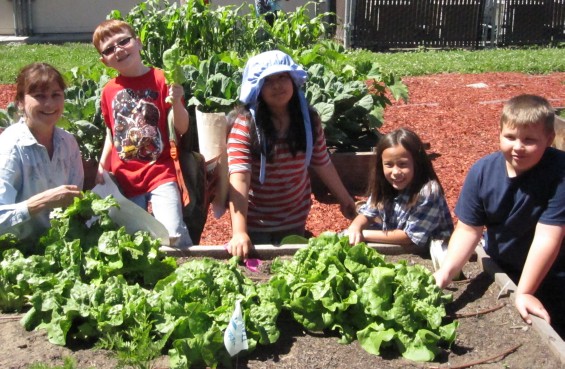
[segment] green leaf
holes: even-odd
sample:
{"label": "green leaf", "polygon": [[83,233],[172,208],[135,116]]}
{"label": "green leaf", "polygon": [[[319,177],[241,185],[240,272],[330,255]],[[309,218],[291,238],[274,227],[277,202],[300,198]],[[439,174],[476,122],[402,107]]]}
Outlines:
{"label": "green leaf", "polygon": [[371,323],[363,329],[357,332],[357,337],[362,348],[366,351],[372,354],[376,355],[380,355],[381,347],[385,347],[397,336],[393,328],[385,329],[384,324],[380,323]]}
{"label": "green leaf", "polygon": [[334,114],[335,110],[334,104],[333,104],[322,102],[319,103],[314,105],[314,107],[318,112],[320,116],[322,122],[325,123],[329,122],[332,118]]}

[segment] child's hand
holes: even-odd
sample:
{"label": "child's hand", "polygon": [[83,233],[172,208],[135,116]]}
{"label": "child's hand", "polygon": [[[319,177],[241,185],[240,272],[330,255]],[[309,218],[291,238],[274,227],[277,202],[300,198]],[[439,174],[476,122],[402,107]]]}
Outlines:
{"label": "child's hand", "polygon": [[181,99],[184,95],[184,90],[181,84],[173,84],[169,86],[168,95],[166,99],[167,102],[171,104],[181,101]]}
{"label": "child's hand", "polygon": [[445,288],[451,281],[448,274],[446,270],[446,268],[441,268],[440,266],[440,269],[436,271],[433,275],[436,282],[436,285],[440,288]]}
{"label": "child's hand", "polygon": [[229,241],[227,249],[230,254],[234,256],[238,256],[244,260],[248,259],[249,252],[253,246],[248,234],[246,233],[235,233],[230,241]]}
{"label": "child's hand", "polygon": [[96,175],[95,180],[95,184],[104,184],[105,182],[103,175],[104,171],[104,169],[101,164],[99,164]]}
{"label": "child's hand", "polygon": [[348,228],[347,233],[349,240],[350,245],[355,245],[359,243],[364,241],[364,238],[362,233],[362,229],[359,227],[353,225]]}
{"label": "child's hand", "polygon": [[532,323],[531,319],[530,314],[537,316],[547,321],[548,324],[550,324],[550,318],[549,314],[546,310],[541,301],[534,296],[530,294],[521,293],[517,292],[515,299],[515,305],[523,320],[528,324]]}

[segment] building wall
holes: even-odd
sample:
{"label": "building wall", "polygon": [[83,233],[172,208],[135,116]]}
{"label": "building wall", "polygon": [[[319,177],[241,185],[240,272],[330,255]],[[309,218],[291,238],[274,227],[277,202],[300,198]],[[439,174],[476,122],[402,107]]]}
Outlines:
{"label": "building wall", "polygon": [[15,29],[13,9],[13,2],[6,0],[0,0],[0,35],[12,35],[15,33]]}
{"label": "building wall", "polygon": [[38,34],[49,33],[75,33],[92,32],[97,25],[104,20],[111,10],[117,9],[126,13],[140,1],[136,0],[122,0],[118,1],[104,0],[51,0],[47,1],[32,1],[32,26],[33,32]]}
{"label": "building wall", "polygon": [[[34,34],[73,33],[91,33],[96,25],[105,19],[111,10],[117,9],[124,13],[129,12],[140,0],[49,0],[47,1],[31,1],[31,28]],[[16,33],[14,21],[14,14],[13,5],[16,0],[0,0],[0,35],[12,35]],[[253,9],[254,0],[211,0],[210,4],[214,7],[221,6],[238,6],[246,2],[250,7],[245,7],[241,9]],[[284,11],[292,11],[308,2],[305,0],[281,0],[281,6]],[[314,13],[327,11],[326,0],[322,0],[310,10]],[[184,1],[180,0],[171,2],[181,3]]]}

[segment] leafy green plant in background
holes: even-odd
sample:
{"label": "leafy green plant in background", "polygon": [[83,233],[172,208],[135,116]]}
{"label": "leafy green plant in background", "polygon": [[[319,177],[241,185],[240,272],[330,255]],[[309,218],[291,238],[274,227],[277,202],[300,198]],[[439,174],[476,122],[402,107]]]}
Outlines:
{"label": "leafy green plant in background", "polygon": [[201,112],[220,112],[227,113],[237,105],[242,75],[242,61],[234,52],[215,55],[205,60],[199,60],[196,58],[189,58],[189,64],[184,66],[184,72],[187,80],[190,98],[188,102],[189,106],[198,108]]}
{"label": "leafy green plant in background", "polygon": [[115,71],[105,67],[101,63],[90,66],[82,66],[74,68],[63,75],[67,81],[68,86],[65,92],[65,111],[61,120],[58,124],[63,128],[74,134],[78,142],[84,160],[98,160],[102,149],[105,135],[105,126],[101,112],[100,103],[100,97],[104,86],[110,79],[116,75]]}
{"label": "leafy green plant in background", "polygon": [[0,128],[5,128],[17,121],[19,117],[16,105],[13,102],[8,105],[6,109],[0,109]]}
{"label": "leafy green plant in background", "polygon": [[408,97],[407,87],[393,73],[385,73],[377,63],[365,61],[361,61],[354,64],[348,58],[348,54],[343,47],[328,41],[322,41],[313,47],[295,55],[297,61],[308,68],[309,79],[306,85],[306,96],[310,103],[317,109],[320,114],[328,146],[341,151],[368,151],[374,146],[380,135],[378,130],[383,124],[384,109],[391,104],[388,96],[406,101]]}
{"label": "leafy green plant in background", "polygon": [[162,54],[178,41],[182,49],[182,56],[194,55],[201,60],[205,60],[215,55],[230,51],[234,52],[241,57],[272,49],[291,50],[300,50],[310,46],[327,35],[330,25],[325,20],[328,14],[320,14],[313,16],[307,10],[310,3],[298,8],[293,12],[284,13],[275,22],[272,27],[262,17],[257,15],[251,4],[243,4],[239,6],[212,7],[205,4],[203,0],[189,0],[181,5],[164,0],[148,0],[137,5],[128,14],[123,15],[118,11],[113,11],[109,17],[115,19],[122,19],[129,23],[137,32],[144,46],[142,56],[147,63],[162,68]]}

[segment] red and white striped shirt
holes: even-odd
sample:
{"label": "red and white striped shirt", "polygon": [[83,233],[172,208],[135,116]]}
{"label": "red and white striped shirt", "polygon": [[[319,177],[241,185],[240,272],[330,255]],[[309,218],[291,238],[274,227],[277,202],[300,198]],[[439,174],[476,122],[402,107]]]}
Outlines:
{"label": "red and white striped shirt", "polygon": [[[310,180],[305,162],[305,152],[299,151],[294,158],[283,138],[275,144],[273,161],[266,163],[265,174],[265,180],[262,185],[259,180],[260,164],[259,154],[253,155],[250,131],[250,123],[244,115],[238,115],[229,134],[227,147],[228,153],[229,174],[251,172],[251,183],[249,192],[247,224],[247,232],[272,232],[301,227],[305,226],[311,205],[311,191]],[[313,120],[313,125],[317,131],[310,166],[321,166],[328,165],[330,161],[325,142],[325,138],[320,124]]]}

